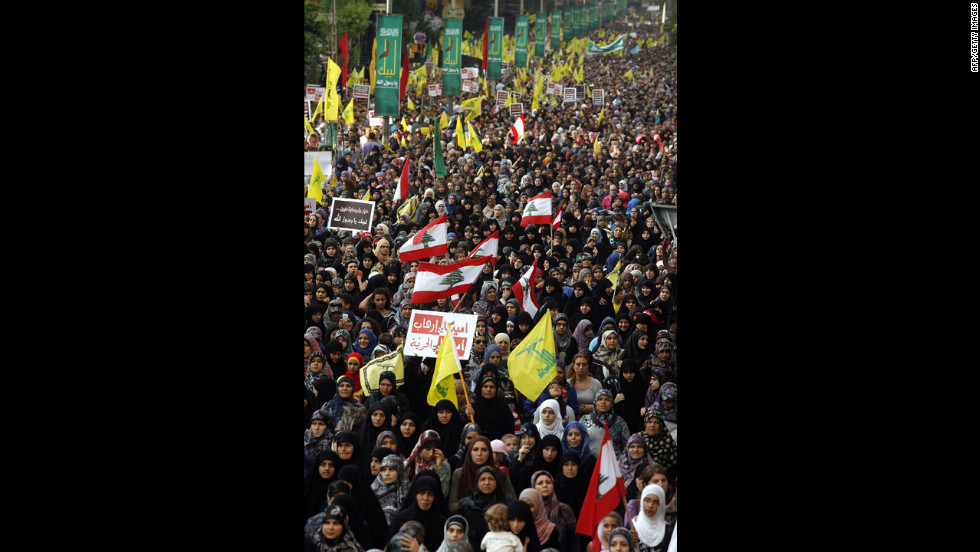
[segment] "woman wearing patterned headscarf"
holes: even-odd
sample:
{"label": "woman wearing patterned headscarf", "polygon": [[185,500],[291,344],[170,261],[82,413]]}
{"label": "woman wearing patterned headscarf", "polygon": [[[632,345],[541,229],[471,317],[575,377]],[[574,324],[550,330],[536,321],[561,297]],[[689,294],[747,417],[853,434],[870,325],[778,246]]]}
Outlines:
{"label": "woman wearing patterned headscarf", "polygon": [[370,486],[385,514],[386,520],[389,524],[399,510],[407,497],[410,484],[405,476],[403,459],[397,454],[389,454],[381,460],[381,471]]}
{"label": "woman wearing patterned headscarf", "polygon": [[542,549],[549,548],[559,549],[559,533],[556,524],[548,519],[541,496],[536,490],[529,488],[523,490],[520,494],[520,500],[530,506],[534,521],[535,527]]}
{"label": "woman wearing patterned headscarf", "polygon": [[655,462],[667,469],[670,482],[673,483],[676,476],[677,456],[676,444],[665,426],[662,414],[655,407],[647,410],[644,417],[645,429],[640,434],[645,440],[648,452]]}
{"label": "woman wearing patterned headscarf", "polygon": [[336,425],[335,431],[350,431],[355,424],[367,416],[367,409],[353,399],[354,383],[352,379],[346,375],[337,378],[337,390],[333,398],[321,408],[329,413],[332,423]]}
{"label": "woman wearing patterned headscarf", "polygon": [[304,550],[319,552],[364,552],[364,549],[348,529],[349,515],[340,505],[330,505],[323,514],[321,528],[311,537],[306,535]]}
{"label": "woman wearing patterned headscarf", "polygon": [[656,402],[653,406],[662,414],[667,430],[676,443],[677,437],[677,384],[673,382],[667,382],[661,386]]}
{"label": "woman wearing patterned headscarf", "polygon": [[555,317],[554,342],[555,344],[556,358],[563,363],[568,363],[571,359],[579,350],[579,345],[573,334],[568,315],[560,313]]}
{"label": "woman wearing patterned headscarf", "polygon": [[593,365],[601,368],[603,378],[615,377],[619,375],[619,369],[618,362],[622,359],[624,352],[619,335],[613,329],[608,329],[603,332],[593,357]]}
{"label": "woman wearing patterned headscarf", "polygon": [[439,434],[433,430],[424,430],[410,455],[404,462],[406,478],[413,483],[417,475],[424,471],[436,475],[440,480],[443,496],[449,491],[451,472],[449,465],[441,454]]}
{"label": "woman wearing patterned headscarf", "polygon": [[611,439],[616,456],[620,457],[625,452],[629,436],[628,427],[625,421],[613,412],[613,402],[614,398],[611,392],[605,388],[596,393],[592,412],[582,417],[580,421],[588,430],[590,442],[590,449],[597,458],[604,434],[603,423],[608,424]]}
{"label": "woman wearing patterned headscarf", "polygon": [[624,483],[628,488],[632,483],[637,474],[636,470],[639,465],[649,465],[654,463],[653,459],[649,454],[646,448],[646,443],[641,434],[634,434],[628,439],[627,448],[627,452],[619,459],[618,464],[619,470],[623,477]]}

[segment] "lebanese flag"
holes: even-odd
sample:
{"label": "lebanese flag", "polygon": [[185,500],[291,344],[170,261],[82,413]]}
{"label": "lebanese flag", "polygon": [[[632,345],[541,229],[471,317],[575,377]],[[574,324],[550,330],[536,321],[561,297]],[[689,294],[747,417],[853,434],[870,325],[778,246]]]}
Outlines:
{"label": "lebanese flag", "polygon": [[524,118],[522,113],[519,118],[514,124],[511,129],[512,137],[512,143],[518,143],[523,138],[524,132]]}
{"label": "lebanese flag", "polygon": [[537,257],[534,262],[515,284],[512,285],[512,291],[514,295],[521,303],[523,310],[528,312],[533,318],[537,313],[539,306],[536,299],[536,281],[535,274]]}
{"label": "lebanese flag", "polygon": [[604,433],[596,467],[593,472],[585,499],[581,509],[576,527],[576,532],[587,536],[591,536],[593,540],[593,550],[598,550],[601,546],[597,533],[597,527],[602,518],[619,505],[627,492],[621,473],[617,464],[613,446],[610,437],[608,424],[603,421]]}
{"label": "lebanese flag", "polygon": [[492,261],[492,257],[486,256],[466,260],[450,265],[441,265],[425,262],[420,262],[413,294],[411,298],[411,304],[421,304],[433,302],[441,298],[446,298],[456,294],[465,294],[475,282],[482,271],[485,264]]}
{"label": "lebanese flag", "polygon": [[531,197],[522,214],[520,226],[524,227],[533,224],[552,224],[552,212],[551,191],[549,190],[534,197]]}
{"label": "lebanese flag", "polygon": [[494,232],[485,240],[478,245],[467,257],[467,259],[473,258],[478,255],[481,256],[491,256],[496,257],[498,256],[499,238],[499,230]]}
{"label": "lebanese flag", "polygon": [[448,249],[448,219],[447,214],[443,214],[419,231],[406,243],[399,250],[398,255],[401,262],[409,262],[413,260],[425,259],[437,255],[445,254]]}
{"label": "lebanese flag", "polygon": [[408,198],[409,186],[409,174],[410,154],[408,154],[405,159],[398,185],[395,191],[394,200],[395,202],[406,199]]}
{"label": "lebanese flag", "polygon": [[552,229],[554,230],[558,229],[561,223],[562,216],[562,212],[560,209],[559,212],[555,215],[555,219],[552,223]]}

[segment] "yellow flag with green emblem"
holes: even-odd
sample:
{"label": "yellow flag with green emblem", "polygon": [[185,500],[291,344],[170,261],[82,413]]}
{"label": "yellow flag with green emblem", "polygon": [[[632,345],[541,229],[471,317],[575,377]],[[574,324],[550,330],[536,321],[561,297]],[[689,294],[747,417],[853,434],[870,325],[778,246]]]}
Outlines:
{"label": "yellow flag with green emblem", "polygon": [[538,397],[541,393],[556,376],[556,356],[554,340],[554,334],[550,310],[545,310],[544,314],[539,321],[524,339],[513,349],[508,359],[508,370],[515,387],[526,397]]}
{"label": "yellow flag with green emblem", "polygon": [[472,124],[468,122],[467,124],[469,133],[470,143],[473,148],[475,152],[482,152],[482,144],[478,136],[473,130]]}
{"label": "yellow flag with green emblem", "polygon": [[342,116],[346,124],[354,124],[353,98],[344,109],[342,112]]}
{"label": "yellow flag with green emblem", "polygon": [[313,135],[315,132],[309,121],[304,117],[304,121],[306,128],[310,135]]}
{"label": "yellow flag with green emblem", "polygon": [[322,205],[323,189],[322,185],[325,179],[325,176],[320,168],[319,163],[314,156],[314,165],[310,179],[307,198],[313,198]]}
{"label": "yellow flag with green emblem", "polygon": [[413,110],[415,110],[415,107],[412,101],[410,96],[408,96],[407,101],[408,109]]}
{"label": "yellow flag with green emblem", "polygon": [[445,129],[448,124],[448,120],[445,111],[442,111],[440,116],[439,119],[439,127],[443,129]]}
{"label": "yellow flag with green emblem", "polygon": [[397,210],[399,217],[402,215],[406,215],[414,221],[415,217],[415,213],[418,207],[419,203],[419,199],[417,195],[408,200],[404,202]]}
{"label": "yellow flag with green emblem", "polygon": [[456,118],[456,133],[457,143],[459,147],[465,150],[467,146],[467,141],[465,136],[463,124],[462,125],[463,118],[460,114]]}
{"label": "yellow flag with green emblem", "polygon": [[458,408],[459,407],[456,396],[454,377],[459,370],[459,364],[455,352],[451,329],[447,326],[447,334],[442,341],[436,359],[435,370],[427,397],[427,402],[430,406],[434,406],[441,400],[445,399],[450,401]]}

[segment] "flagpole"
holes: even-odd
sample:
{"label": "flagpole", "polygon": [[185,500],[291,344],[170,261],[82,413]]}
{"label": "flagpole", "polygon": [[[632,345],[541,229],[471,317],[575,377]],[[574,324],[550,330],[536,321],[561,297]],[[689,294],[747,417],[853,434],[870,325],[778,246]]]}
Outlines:
{"label": "flagpole", "polygon": [[[463,377],[461,369],[457,371],[464,390],[464,395],[466,399],[467,406],[469,406],[472,408],[466,387],[466,382],[464,377]],[[472,415],[470,415],[471,423],[476,423]]]}

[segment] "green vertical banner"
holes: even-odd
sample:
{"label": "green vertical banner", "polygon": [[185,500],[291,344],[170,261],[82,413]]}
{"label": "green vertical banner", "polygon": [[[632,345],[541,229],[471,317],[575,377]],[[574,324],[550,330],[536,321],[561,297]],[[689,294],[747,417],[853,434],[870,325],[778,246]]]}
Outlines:
{"label": "green vertical banner", "polygon": [[503,43],[503,25],[504,19],[497,17],[488,18],[489,31],[488,32],[488,55],[487,78],[492,79],[501,79],[501,70]]}
{"label": "green vertical banner", "polygon": [[551,27],[551,41],[550,48],[557,51],[560,47],[562,23],[562,15],[561,11],[556,10],[551,13],[552,22]]}
{"label": "green vertical banner", "polygon": [[562,25],[563,31],[562,42],[566,44],[571,40],[573,33],[572,27],[573,21],[572,10],[567,8],[563,10],[562,19]]}
{"label": "green vertical banner", "polygon": [[402,15],[394,15],[378,14],[377,19],[376,38],[377,38],[375,98],[375,116],[380,117],[386,116],[397,117],[399,113],[399,97],[402,42]]}
{"label": "green vertical banner", "polygon": [[515,65],[518,67],[527,67],[528,55],[528,16],[524,15],[520,15],[516,17],[515,36]]}
{"label": "green vertical banner", "polygon": [[544,57],[545,43],[547,32],[547,15],[543,13],[538,13],[536,16],[534,36],[535,34],[535,57]]}
{"label": "green vertical banner", "polygon": [[585,36],[585,30],[583,24],[583,16],[584,6],[574,6],[574,34],[576,38],[580,38]]}
{"label": "green vertical banner", "polygon": [[607,22],[608,18],[608,14],[609,6],[612,5],[608,2],[599,2],[598,7],[598,18],[599,26],[601,27]]}
{"label": "green vertical banner", "polygon": [[443,19],[443,41],[440,54],[440,60],[442,68],[442,95],[448,96],[461,95],[460,61],[462,37],[462,19],[453,19]]}
{"label": "green vertical banner", "polygon": [[598,24],[598,6],[596,5],[589,6],[588,25],[589,30],[591,31],[597,28]]}

